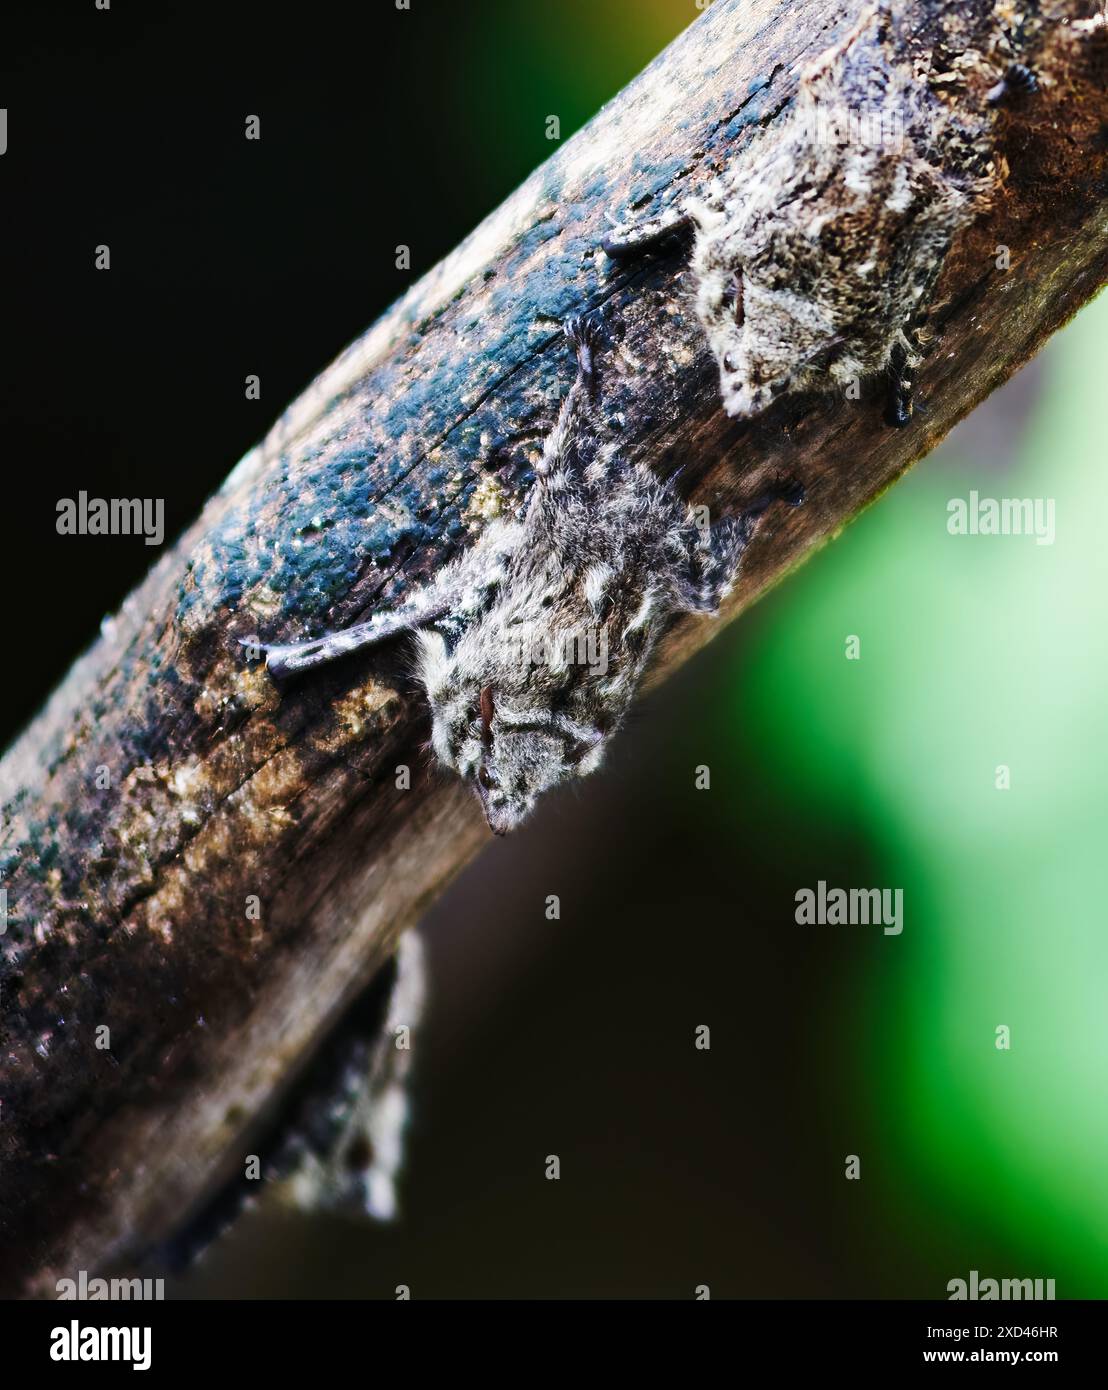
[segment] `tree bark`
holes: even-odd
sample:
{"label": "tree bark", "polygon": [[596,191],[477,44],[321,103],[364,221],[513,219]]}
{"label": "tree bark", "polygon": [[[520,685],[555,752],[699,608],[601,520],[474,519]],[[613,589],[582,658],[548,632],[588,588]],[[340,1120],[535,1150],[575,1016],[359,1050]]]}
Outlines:
{"label": "tree bark", "polygon": [[[998,155],[1008,167],[1000,194],[948,257],[920,390],[926,406],[903,431],[884,427],[879,383],[854,400],[788,401],[753,425],[727,420],[679,256],[616,264],[599,250],[609,213],[657,210],[698,189],[757,133],[781,129],[804,66],[857,21],[861,3],[830,9],[818,0],[720,0],[321,376],[237,467],[186,536],[135,591],[0,765],[0,882],[9,903],[3,946],[0,1291],[52,1295],[56,1278],[122,1266],[165,1237],[203,1197],[240,1171],[257,1124],[430,900],[488,838],[477,801],[428,766],[426,705],[407,675],[404,642],[353,658],[283,691],[239,653],[240,636],[287,642],[358,621],[425,578],[479,532],[487,517],[524,499],[540,446],[574,371],[560,331],[566,316],[602,308],[610,342],[604,400],[631,457],[681,477],[692,497],[732,511],[783,475],[805,482],[808,505],[765,521],[721,619],[675,622],[651,677],[660,680],[876,496],[1036,351],[1108,276],[1106,27],[1088,0],[1045,0],[1023,8],[1020,57],[1039,75],[1039,92],[998,118]],[[987,47],[999,9],[991,0],[918,0],[909,9],[932,44]],[[997,269],[997,247],[1010,247],[1011,269]],[[398,788],[399,766],[411,768],[411,789]],[[98,1027],[110,1029],[110,1050],[96,1047]]]}

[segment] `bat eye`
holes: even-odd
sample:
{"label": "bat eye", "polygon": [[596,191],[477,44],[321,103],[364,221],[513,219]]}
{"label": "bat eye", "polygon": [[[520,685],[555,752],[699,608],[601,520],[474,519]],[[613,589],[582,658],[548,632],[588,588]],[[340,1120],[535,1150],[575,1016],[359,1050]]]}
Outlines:
{"label": "bat eye", "polygon": [[737,364],[734,355],[730,353],[725,353],[723,360],[723,366],[725,370],[734,373],[737,369]]}
{"label": "bat eye", "polygon": [[481,765],[477,775],[477,780],[484,789],[490,791],[494,789],[495,785],[493,779],[485,766]]}

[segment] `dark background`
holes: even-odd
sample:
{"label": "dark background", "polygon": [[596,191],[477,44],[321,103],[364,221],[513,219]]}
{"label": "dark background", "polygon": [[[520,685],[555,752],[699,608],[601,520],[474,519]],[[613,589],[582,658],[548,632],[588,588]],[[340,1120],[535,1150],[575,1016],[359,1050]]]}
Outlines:
{"label": "dark background", "polygon": [[[194,518],[208,494],[307,382],[422,272],[433,266],[548,153],[535,92],[528,113],[517,93],[516,120],[531,125],[530,151],[506,143],[492,160],[480,157],[498,84],[499,59],[478,72],[474,20],[510,41],[519,6],[425,3],[400,13],[391,4],[280,6],[266,4],[116,3],[104,13],[83,2],[7,8],[2,23],[0,80],[9,112],[9,151],[4,157],[0,238],[3,273],[4,371],[0,387],[8,528],[8,581],[29,589],[6,610],[7,641],[23,654],[19,684],[4,683],[3,731],[15,732],[156,556],[139,538],[61,537],[41,525],[64,496],[164,496],[168,544]],[[10,535],[17,517],[28,519],[33,575],[18,564],[24,539]],[[412,248],[412,272],[396,271],[394,247],[401,241]],[[94,247],[111,246],[111,272],[93,270]],[[262,140],[244,140],[246,115],[262,116]],[[244,399],[244,377],[261,376],[261,400]],[[586,114],[570,110],[562,115],[567,134]],[[560,22],[571,23],[575,5],[558,6]]]}
{"label": "dark background", "polygon": [[[383,1296],[404,1282],[420,1297],[688,1296],[702,1283],[716,1296],[943,1296],[947,1279],[976,1269],[1037,1275],[1012,1229],[945,1206],[885,1143],[896,1086],[873,1089],[890,1047],[865,1010],[883,941],[864,930],[797,938],[791,903],[796,884],[885,882],[845,772],[839,806],[805,818],[774,779],[774,759],[793,738],[786,723],[773,741],[735,721],[721,694],[775,622],[776,595],[647,702],[601,776],[548,804],[524,832],[490,848],[434,908],[425,926],[433,954],[433,1007],[419,1066],[402,1221],[391,1228],[259,1209],[177,1287],[184,1296]],[[139,538],[58,538],[55,505],[64,496],[165,496],[168,545],[236,462],[307,382],[549,154],[544,118],[557,112],[566,138],[698,13],[689,0],[550,0],[365,6],[117,3],[105,14],[88,2],[4,14],[0,98],[9,108],[9,150],[0,160],[5,635],[8,673],[0,697],[0,734],[10,740],[156,556]],[[863,1182],[843,1181],[845,1155],[863,1154]],[[695,792],[692,768],[711,764],[714,793]],[[544,920],[546,894],[562,895],[562,922]],[[96,244],[111,245],[111,272],[93,271]],[[412,272],[394,269],[396,244],[412,246]],[[562,1157],[562,1181],[543,1179],[546,1154]],[[711,1052],[693,1049],[694,1028],[712,1026]],[[262,400],[244,400],[246,374],[261,375]],[[243,140],[246,115],[261,116],[262,140]]]}

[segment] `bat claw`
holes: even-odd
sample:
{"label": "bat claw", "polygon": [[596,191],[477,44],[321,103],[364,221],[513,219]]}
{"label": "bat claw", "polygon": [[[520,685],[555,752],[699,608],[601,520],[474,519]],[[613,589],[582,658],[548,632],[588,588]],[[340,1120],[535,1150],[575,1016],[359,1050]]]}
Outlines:
{"label": "bat claw", "polygon": [[594,379],[596,372],[595,355],[605,342],[602,320],[599,313],[595,312],[571,317],[565,321],[564,330],[565,336],[575,349],[578,366],[582,376],[587,379]]}

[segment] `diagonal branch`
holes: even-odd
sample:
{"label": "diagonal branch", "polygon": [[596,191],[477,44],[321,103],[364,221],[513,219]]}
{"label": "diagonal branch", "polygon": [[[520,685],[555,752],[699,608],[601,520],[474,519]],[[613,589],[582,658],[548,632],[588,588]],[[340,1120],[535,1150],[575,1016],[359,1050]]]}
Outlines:
{"label": "diagonal branch", "polygon": [[[1107,277],[1105,29],[1088,0],[1045,0],[1027,5],[1024,44],[1040,80],[1035,99],[999,119],[998,154],[1008,171],[992,207],[955,244],[940,286],[935,345],[920,375],[925,409],[901,432],[884,428],[877,384],[856,400],[789,401],[751,425],[729,420],[719,408],[715,370],[693,311],[680,255],[615,263],[599,249],[612,212],[655,213],[697,190],[757,133],[774,140],[796,95],[799,70],[859,17],[859,0],[833,12],[818,0],[720,0],[331,366],[240,464],[188,534],[129,599],[0,766],[0,879],[10,910],[3,940],[0,1283],[6,1291],[51,1292],[58,1276],[119,1265],[165,1236],[192,1206],[240,1168],[255,1124],[431,899],[488,838],[478,806],[460,786],[433,773],[423,749],[427,709],[407,673],[403,643],[357,656],[283,692],[237,654],[242,636],[289,643],[362,620],[424,580],[478,533],[488,516],[519,505],[573,369],[559,330],[565,317],[603,307],[612,342],[604,401],[627,451],[722,510],[735,509],[784,475],[805,480],[808,506],[774,516],[755,540],[723,619],[730,619],[865,506],[1037,350]],[[922,36],[986,48],[995,19],[992,0],[917,0],[908,9]],[[687,618],[668,633],[653,678],[683,663],[720,625]],[[997,246],[1011,248],[1011,270],[997,269]],[[95,1047],[98,1026],[110,1028],[110,1052]]]}

